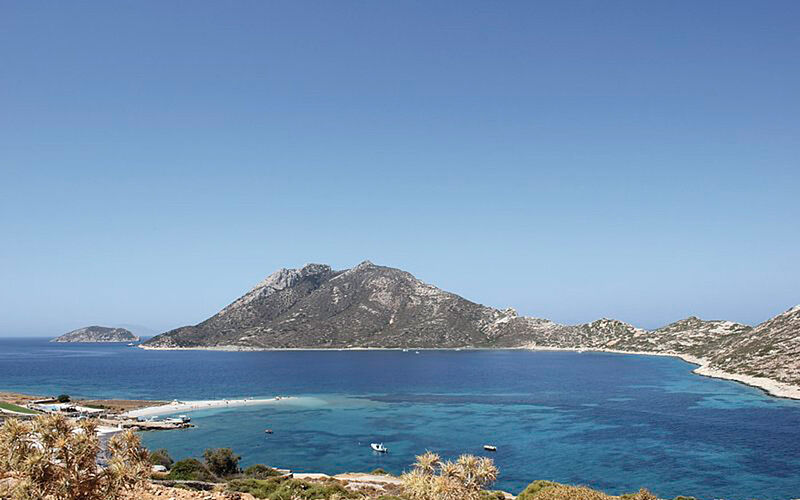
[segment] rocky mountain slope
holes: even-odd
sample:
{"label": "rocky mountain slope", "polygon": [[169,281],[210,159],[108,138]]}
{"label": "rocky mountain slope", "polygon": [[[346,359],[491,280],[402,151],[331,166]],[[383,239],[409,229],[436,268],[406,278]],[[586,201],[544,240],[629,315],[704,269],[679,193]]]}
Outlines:
{"label": "rocky mountain slope", "polygon": [[153,338],[144,345],[153,347],[205,347],[232,346],[256,348],[347,347],[454,347],[490,344],[508,319],[516,315],[510,311],[500,311],[468,301],[460,297],[419,281],[407,272],[364,262],[349,270],[335,271],[326,265],[310,264],[300,269],[282,269],[272,274],[246,294],[207,320],[197,325],[179,328]]}
{"label": "rocky mountain slope", "polygon": [[134,342],[140,339],[128,330],[121,328],[116,328],[97,326],[89,326],[74,330],[51,340],[51,342]]}
{"label": "rocky mountain slope", "polygon": [[690,317],[652,331],[642,329],[614,319],[602,319],[579,325],[563,325],[544,319],[518,316],[513,309],[499,310],[472,302],[423,282],[403,270],[375,265],[367,261],[351,269],[337,272],[327,265],[310,264],[300,269],[280,269],[220,312],[198,325],[182,327],[152,338],[143,345],[150,348],[224,348],[228,349],[377,347],[398,348],[506,347],[618,351],[678,355],[720,372],[762,377],[799,387],[800,391],[800,306],[754,328],[730,321],[708,321]]}

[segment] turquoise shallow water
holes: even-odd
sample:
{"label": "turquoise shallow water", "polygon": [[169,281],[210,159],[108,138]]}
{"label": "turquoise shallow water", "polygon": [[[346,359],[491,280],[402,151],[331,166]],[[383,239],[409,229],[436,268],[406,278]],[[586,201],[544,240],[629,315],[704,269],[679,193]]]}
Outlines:
{"label": "turquoise shallow water", "polygon": [[[672,358],[593,353],[506,351],[422,351],[418,354],[393,351],[322,352],[312,351],[240,353],[192,351],[145,351],[123,346],[50,344],[38,339],[0,339],[0,388],[41,393],[67,393],[80,396],[167,399],[200,399],[294,395],[299,398],[273,405],[193,412],[194,429],[142,434],[148,448],[167,447],[174,457],[199,456],[206,447],[227,446],[243,456],[243,464],[261,462],[301,471],[344,472],[383,468],[397,473],[405,469],[415,456],[428,448],[450,458],[465,452],[493,456],[502,472],[498,487],[517,492],[535,478],[586,484],[615,494],[647,487],[662,496],[692,495],[705,499],[783,499],[800,497],[800,402],[771,398],[754,388],[691,374],[692,365]],[[388,455],[375,455],[367,444],[381,440],[391,449]],[[499,447],[497,453],[484,453],[481,446],[489,442]]]}

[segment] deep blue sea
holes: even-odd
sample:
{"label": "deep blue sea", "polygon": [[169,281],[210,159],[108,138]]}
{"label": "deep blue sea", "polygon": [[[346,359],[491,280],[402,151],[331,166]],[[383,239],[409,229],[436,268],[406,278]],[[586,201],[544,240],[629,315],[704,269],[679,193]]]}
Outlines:
{"label": "deep blue sea", "polygon": [[[506,351],[331,351],[246,352],[148,351],[120,345],[47,343],[46,339],[0,339],[0,390],[106,398],[181,400],[293,395],[302,398],[274,405],[193,412],[194,429],[142,434],[148,448],[167,448],[175,458],[200,455],[206,447],[231,447],[243,457],[243,465],[259,462],[300,471],[328,472],[367,471],[380,467],[398,474],[408,467],[416,455],[430,449],[448,458],[467,453],[492,456],[502,472],[497,487],[517,493],[535,478],[588,485],[616,494],[646,487],[665,498],[688,494],[703,499],[787,499],[800,497],[800,402],[771,398],[755,388],[691,374],[692,366],[675,358],[595,353]],[[374,441],[384,442],[391,452],[380,457],[367,446]],[[482,444],[496,444],[497,453],[483,452]]]}

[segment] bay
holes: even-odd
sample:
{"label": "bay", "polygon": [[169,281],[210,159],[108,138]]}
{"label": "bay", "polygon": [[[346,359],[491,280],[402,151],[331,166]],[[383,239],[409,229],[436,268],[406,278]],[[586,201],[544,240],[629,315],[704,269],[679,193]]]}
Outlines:
{"label": "bay", "polygon": [[[243,457],[242,464],[262,463],[301,471],[334,473],[381,468],[399,474],[427,449],[452,459],[465,452],[493,457],[502,473],[496,487],[517,493],[535,478],[583,484],[616,494],[647,487],[665,499],[684,494],[704,499],[783,499],[800,497],[800,402],[769,397],[758,389],[692,374],[693,366],[675,358],[604,353],[540,352],[517,350],[454,351],[296,351],[272,352],[152,351],[110,344],[54,344],[38,338],[0,338],[0,389],[40,394],[69,394],[74,397],[178,400],[296,396],[279,404],[192,412],[195,429],[141,434],[148,448],[168,448],[174,457],[200,456],[207,447],[231,447]],[[381,456],[369,450],[369,442],[383,441],[391,452]],[[483,444],[497,445],[497,453],[483,452]]]}

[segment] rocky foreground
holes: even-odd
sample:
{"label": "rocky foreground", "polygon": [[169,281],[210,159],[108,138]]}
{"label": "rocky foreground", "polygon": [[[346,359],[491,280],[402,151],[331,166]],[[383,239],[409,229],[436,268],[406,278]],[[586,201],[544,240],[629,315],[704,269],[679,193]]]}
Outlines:
{"label": "rocky foreground", "polygon": [[310,264],[300,269],[280,269],[218,313],[198,325],[182,327],[157,336],[146,342],[142,347],[163,349],[184,348],[218,349],[355,348],[514,348],[599,350],[680,356],[699,365],[698,373],[737,380],[763,388],[776,395],[800,398],[800,305],[754,327],[730,321],[708,320],[690,317],[655,330],[645,330],[618,320],[604,319],[578,325],[562,325],[546,319],[519,316],[512,308],[501,310],[478,304],[420,281],[407,272],[366,261],[353,268],[339,271],[323,264]]}

